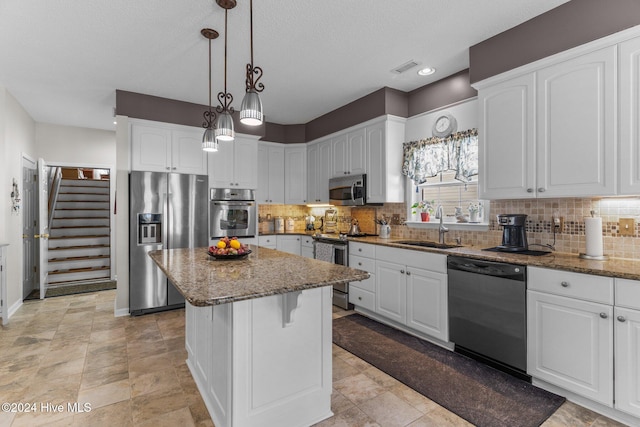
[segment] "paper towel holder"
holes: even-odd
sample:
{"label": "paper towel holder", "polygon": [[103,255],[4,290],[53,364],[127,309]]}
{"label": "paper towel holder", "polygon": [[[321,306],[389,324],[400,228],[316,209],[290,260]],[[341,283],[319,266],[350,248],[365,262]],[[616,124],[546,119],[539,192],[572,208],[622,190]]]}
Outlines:
{"label": "paper towel holder", "polygon": [[[609,256],[605,255],[599,256],[594,256],[588,255],[585,253],[580,253],[578,258],[589,260],[595,260],[604,261],[609,259]],[[597,213],[593,210],[591,210],[590,213],[592,217],[595,217],[595,213]]]}

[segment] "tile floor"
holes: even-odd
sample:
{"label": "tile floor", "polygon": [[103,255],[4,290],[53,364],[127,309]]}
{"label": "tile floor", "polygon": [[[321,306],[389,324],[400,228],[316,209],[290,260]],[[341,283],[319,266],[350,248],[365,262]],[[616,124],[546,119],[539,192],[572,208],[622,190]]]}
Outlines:
{"label": "tile floor", "polygon": [[[25,302],[7,325],[0,328],[0,402],[36,403],[35,412],[0,412],[0,426],[178,426],[214,426],[185,363],[184,336],[184,310],[179,310],[137,317],[113,317],[115,291],[98,292]],[[405,426],[412,427],[435,426],[466,426],[470,424],[339,347],[334,346],[333,370],[334,390],[332,401],[333,417],[315,425],[319,427],[336,426]],[[617,423],[571,403],[566,403],[542,425],[548,427],[573,426],[621,426]],[[89,404],[92,410],[84,412],[69,410],[68,404]],[[335,310],[334,317],[349,314]]]}

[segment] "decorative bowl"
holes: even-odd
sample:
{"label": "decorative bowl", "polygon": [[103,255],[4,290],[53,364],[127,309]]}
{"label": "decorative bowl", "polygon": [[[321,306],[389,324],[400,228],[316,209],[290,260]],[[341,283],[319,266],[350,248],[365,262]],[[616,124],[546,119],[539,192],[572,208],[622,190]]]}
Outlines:
{"label": "decorative bowl", "polygon": [[207,252],[209,256],[216,260],[238,260],[246,258],[253,251],[249,250],[248,249],[245,253],[241,254],[234,254],[222,255],[214,254],[208,251]]}

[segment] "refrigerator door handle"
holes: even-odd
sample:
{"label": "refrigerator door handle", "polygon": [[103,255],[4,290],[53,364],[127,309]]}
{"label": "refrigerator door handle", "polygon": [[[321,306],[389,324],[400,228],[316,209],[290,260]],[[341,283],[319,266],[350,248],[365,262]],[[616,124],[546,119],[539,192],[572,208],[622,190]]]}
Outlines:
{"label": "refrigerator door handle", "polygon": [[172,229],[170,222],[171,220],[171,216],[169,211],[168,200],[168,193],[164,192],[162,196],[162,203],[164,220],[163,223],[163,231],[162,229],[163,234],[162,241],[165,249],[170,249],[170,237],[169,230]]}

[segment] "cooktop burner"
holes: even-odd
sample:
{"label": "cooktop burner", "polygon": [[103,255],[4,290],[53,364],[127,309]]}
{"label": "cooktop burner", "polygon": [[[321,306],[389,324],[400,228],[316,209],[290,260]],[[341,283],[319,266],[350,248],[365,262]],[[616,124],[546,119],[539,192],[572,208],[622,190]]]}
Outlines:
{"label": "cooktop burner", "polygon": [[536,256],[540,256],[547,255],[553,253],[550,251],[538,251],[534,250],[516,251],[507,251],[502,248],[498,247],[494,247],[490,248],[486,248],[481,250],[488,251],[506,253],[512,254],[523,255]]}

